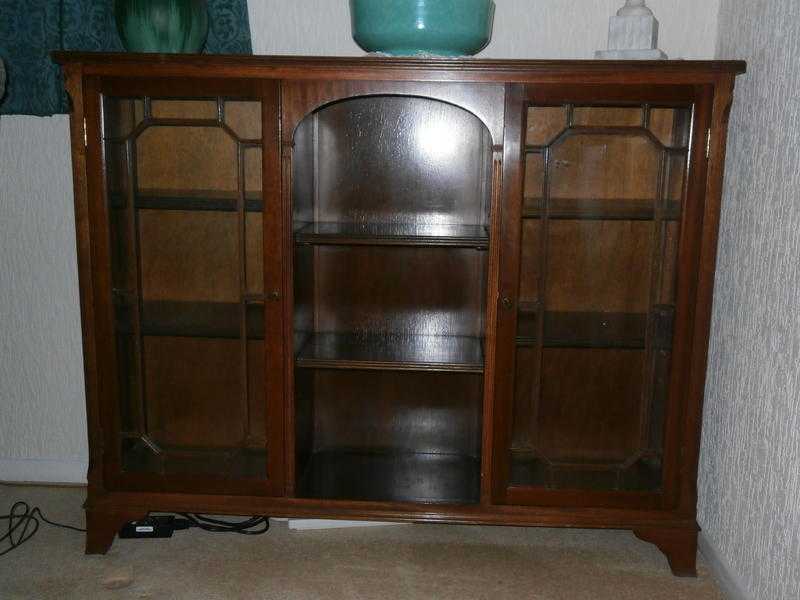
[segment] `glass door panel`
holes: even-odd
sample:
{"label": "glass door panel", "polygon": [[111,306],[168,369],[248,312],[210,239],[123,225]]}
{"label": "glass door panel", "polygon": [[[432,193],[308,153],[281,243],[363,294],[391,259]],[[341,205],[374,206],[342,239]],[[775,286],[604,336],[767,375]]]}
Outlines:
{"label": "glass door panel", "polygon": [[118,393],[117,420],[119,464],[124,487],[125,476],[158,479],[162,485],[184,490],[193,477],[219,481],[216,489],[237,492],[237,483],[248,479],[256,485],[270,478],[268,402],[282,400],[266,397],[265,358],[265,254],[262,182],[263,157],[261,100],[223,97],[187,98],[124,97],[108,95],[102,99],[102,124],[107,208],[109,217]]}
{"label": "glass door panel", "polygon": [[509,456],[509,486],[542,492],[574,491],[597,492],[624,491],[658,493],[662,488],[665,419],[677,294],[677,257],[681,215],[684,210],[692,105],[660,106],[641,104],[586,106],[566,103],[554,106],[531,105],[527,112],[517,308],[516,359]]}

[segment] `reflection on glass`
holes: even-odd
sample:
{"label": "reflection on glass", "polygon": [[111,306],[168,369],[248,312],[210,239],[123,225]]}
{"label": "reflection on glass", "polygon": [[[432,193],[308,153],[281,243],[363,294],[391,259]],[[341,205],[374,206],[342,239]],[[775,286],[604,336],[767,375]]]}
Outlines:
{"label": "reflection on glass", "polygon": [[366,501],[473,503],[479,502],[484,355],[483,343],[494,147],[488,129],[475,115],[451,104],[427,98],[381,95],[344,99],[306,115],[294,131],[291,150],[293,229],[294,405],[296,493],[298,497]]}

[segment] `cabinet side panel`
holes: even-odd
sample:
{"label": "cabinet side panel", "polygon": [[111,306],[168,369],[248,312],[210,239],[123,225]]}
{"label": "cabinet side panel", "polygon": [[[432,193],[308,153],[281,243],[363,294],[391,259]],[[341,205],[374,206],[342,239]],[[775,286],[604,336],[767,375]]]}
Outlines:
{"label": "cabinet side panel", "polygon": [[72,64],[65,67],[65,84],[71,102],[70,125],[76,234],[81,312],[82,338],[88,426],[89,460],[88,480],[90,496],[103,490],[103,443],[97,380],[98,376],[97,355],[94,326],[95,319],[93,266],[91,251],[91,232],[85,136],[86,121],[84,99],[84,80],[81,66]]}

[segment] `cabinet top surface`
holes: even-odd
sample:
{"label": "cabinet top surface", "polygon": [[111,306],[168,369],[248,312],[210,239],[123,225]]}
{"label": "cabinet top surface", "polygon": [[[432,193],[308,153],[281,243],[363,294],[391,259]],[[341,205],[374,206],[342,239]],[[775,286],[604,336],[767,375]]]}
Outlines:
{"label": "cabinet top surface", "polygon": [[373,56],[349,57],[216,55],[176,55],[119,53],[56,52],[52,54],[57,63],[69,67],[81,67],[85,74],[128,76],[206,76],[305,79],[313,78],[400,79],[457,81],[487,81],[504,82],[536,80],[550,76],[583,76],[617,80],[651,78],[691,81],[703,81],[725,75],[734,75],[746,72],[745,61],[683,61],[523,60],[500,60],[469,58],[393,58]]}

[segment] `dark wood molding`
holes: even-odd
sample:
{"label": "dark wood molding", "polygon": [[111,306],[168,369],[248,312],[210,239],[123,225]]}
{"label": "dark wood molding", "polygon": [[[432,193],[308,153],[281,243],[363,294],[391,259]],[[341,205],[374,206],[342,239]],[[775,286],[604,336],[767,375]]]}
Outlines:
{"label": "dark wood molding", "polygon": [[655,76],[674,75],[688,79],[701,80],[721,74],[738,74],[746,72],[746,63],[742,61],[611,61],[589,60],[501,60],[466,58],[452,58],[324,57],[211,55],[172,55],[117,53],[53,52],[54,59],[58,64],[81,63],[89,74],[115,74],[135,76],[137,69],[150,69],[151,74],[182,74],[195,77],[234,76],[284,78],[289,74],[298,79],[374,79],[377,72],[387,75],[395,74],[398,79],[439,79],[445,81],[489,80],[503,82],[523,82],[534,79],[539,75],[549,76],[568,73],[571,79],[596,75],[610,77],[643,77],[649,79]]}

